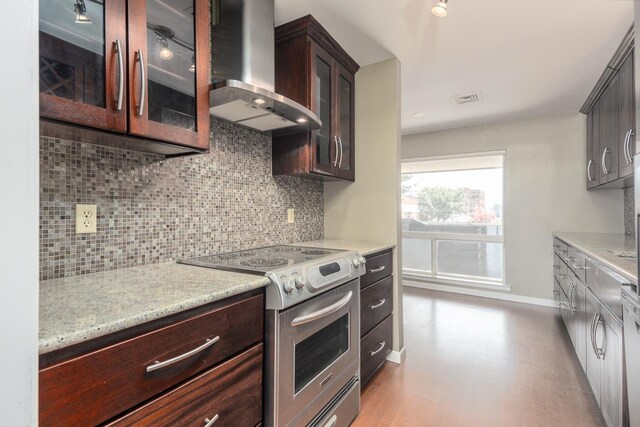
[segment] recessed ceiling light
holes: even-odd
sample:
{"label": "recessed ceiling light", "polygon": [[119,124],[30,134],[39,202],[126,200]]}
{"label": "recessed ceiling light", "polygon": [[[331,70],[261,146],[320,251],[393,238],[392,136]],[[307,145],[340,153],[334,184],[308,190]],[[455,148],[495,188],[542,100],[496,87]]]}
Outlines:
{"label": "recessed ceiling light", "polygon": [[420,118],[418,117],[423,117],[424,115],[424,113],[420,112],[415,112],[417,113],[413,113],[413,117]]}
{"label": "recessed ceiling light", "polygon": [[448,0],[441,0],[433,6],[432,10],[431,10],[434,15],[438,17],[446,17],[448,12],[447,10],[447,6]]}
{"label": "recessed ceiling light", "polygon": [[255,98],[253,101],[254,103],[258,105],[262,105],[266,103],[267,102],[263,99],[259,98]]}

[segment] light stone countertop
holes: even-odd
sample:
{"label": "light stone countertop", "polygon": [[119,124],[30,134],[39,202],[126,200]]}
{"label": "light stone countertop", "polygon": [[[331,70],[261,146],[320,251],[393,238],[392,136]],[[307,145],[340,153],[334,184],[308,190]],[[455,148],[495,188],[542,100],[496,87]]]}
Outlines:
{"label": "light stone countertop", "polygon": [[385,250],[395,248],[396,244],[383,243],[379,242],[363,241],[339,240],[321,239],[323,240],[316,240],[291,244],[297,246],[314,247],[327,249],[346,250],[353,250],[358,252],[363,256],[365,256]]}
{"label": "light stone countertop", "polygon": [[611,251],[636,251],[636,244],[634,238],[623,234],[586,233],[570,232],[555,232],[554,236],[579,250],[589,257],[594,259],[635,284],[638,284],[637,263],[636,258],[623,258],[616,255]]}
{"label": "light stone countertop", "polygon": [[267,286],[269,280],[265,277],[171,263],[163,263],[50,280],[40,281],[40,309],[39,354],[45,353],[125,329],[232,296]]}

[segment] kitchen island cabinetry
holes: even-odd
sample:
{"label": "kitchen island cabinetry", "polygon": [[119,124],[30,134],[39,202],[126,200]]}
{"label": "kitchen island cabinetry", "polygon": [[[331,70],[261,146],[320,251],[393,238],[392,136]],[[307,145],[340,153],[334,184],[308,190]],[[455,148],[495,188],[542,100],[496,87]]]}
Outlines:
{"label": "kitchen island cabinetry", "polygon": [[[210,2],[206,0],[175,1],[161,2],[157,0],[117,0],[102,2],[77,0],[75,4],[76,18],[65,9],[70,5],[53,2],[40,9],[40,113],[45,120],[41,128],[45,136],[63,137],[108,145],[118,145],[133,149],[169,154],[180,154],[207,150],[209,145],[209,130]],[[60,130],[60,123],[71,125],[70,129]],[[158,141],[156,147],[150,141]]]}
{"label": "kitchen island cabinetry", "polygon": [[314,18],[309,15],[275,28],[276,46],[275,86],[276,92],[288,97],[314,112],[322,122],[322,127],[316,131],[273,137],[273,175],[292,175],[315,179],[330,180],[340,179],[355,181],[355,75],[360,67]]}

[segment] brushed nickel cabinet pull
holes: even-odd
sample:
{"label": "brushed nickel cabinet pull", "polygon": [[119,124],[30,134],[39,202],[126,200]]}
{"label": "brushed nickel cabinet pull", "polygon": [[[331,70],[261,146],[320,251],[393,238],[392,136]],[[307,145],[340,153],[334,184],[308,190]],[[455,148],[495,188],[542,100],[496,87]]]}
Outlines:
{"label": "brushed nickel cabinet pull", "polygon": [[124,80],[124,66],[122,48],[120,40],[116,39],[115,42],[115,47],[117,55],[118,73],[118,89],[116,105],[116,110],[121,111],[123,106]]}
{"label": "brushed nickel cabinet pull", "polygon": [[338,421],[337,415],[334,414],[323,427],[334,427],[337,425],[337,421]]}
{"label": "brushed nickel cabinet pull", "polygon": [[370,307],[373,311],[374,310],[378,308],[381,307],[385,304],[386,300],[387,299],[380,299],[378,303],[374,305],[370,305]]}
{"label": "brushed nickel cabinet pull", "polygon": [[137,116],[139,117],[143,116],[145,104],[146,92],[146,73],[143,53],[141,49],[138,49],[137,54],[137,61],[139,65],[141,81],[140,93],[140,97],[139,104],[137,110]]}
{"label": "brushed nickel cabinet pull", "polygon": [[146,367],[146,372],[151,372],[168,366],[190,357],[210,347],[219,341],[220,337],[217,336],[211,339],[206,339],[205,343],[198,347],[194,349],[175,357],[162,362],[157,361],[153,364]]}
{"label": "brushed nickel cabinet pull", "polygon": [[335,158],[333,164],[334,167],[337,167],[338,162],[339,150],[338,142],[338,138],[339,137],[335,136],[332,138],[334,139],[335,151]]}
{"label": "brushed nickel cabinet pull", "polygon": [[588,182],[592,182],[593,181],[593,177],[591,174],[591,166],[594,165],[594,162],[591,158],[588,162],[587,167],[587,174]]}
{"label": "brushed nickel cabinet pull", "polygon": [[211,419],[207,418],[205,420],[205,426],[203,427],[213,427],[214,423],[219,419],[219,414],[215,414]]}
{"label": "brushed nickel cabinet pull", "polygon": [[377,273],[383,271],[385,268],[384,264],[383,266],[378,267],[370,270],[370,273]]}
{"label": "brushed nickel cabinet pull", "polygon": [[373,356],[377,354],[382,351],[385,347],[386,345],[386,341],[382,341],[381,343],[380,341],[380,347],[376,350],[374,351],[370,351],[370,356]]}

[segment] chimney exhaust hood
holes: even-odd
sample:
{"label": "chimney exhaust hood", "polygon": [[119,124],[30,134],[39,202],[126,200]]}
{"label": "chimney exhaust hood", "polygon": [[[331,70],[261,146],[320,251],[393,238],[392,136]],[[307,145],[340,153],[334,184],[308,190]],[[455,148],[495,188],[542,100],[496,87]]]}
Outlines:
{"label": "chimney exhaust hood", "polygon": [[218,117],[271,135],[282,135],[319,129],[322,124],[320,120],[313,112],[296,102],[274,92],[275,72],[274,7],[274,0],[214,0],[212,19],[212,62],[213,82],[210,87],[210,115]]}

